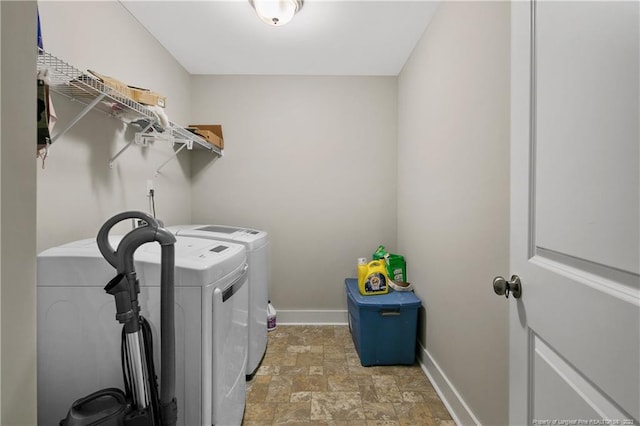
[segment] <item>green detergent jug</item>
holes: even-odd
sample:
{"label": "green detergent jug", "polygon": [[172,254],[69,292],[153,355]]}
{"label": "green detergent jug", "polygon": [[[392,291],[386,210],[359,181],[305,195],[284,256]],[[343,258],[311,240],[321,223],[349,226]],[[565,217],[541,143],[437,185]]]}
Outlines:
{"label": "green detergent jug", "polygon": [[402,255],[388,253],[383,245],[380,245],[371,257],[375,260],[384,260],[386,265],[387,277],[395,282],[407,282],[406,263]]}

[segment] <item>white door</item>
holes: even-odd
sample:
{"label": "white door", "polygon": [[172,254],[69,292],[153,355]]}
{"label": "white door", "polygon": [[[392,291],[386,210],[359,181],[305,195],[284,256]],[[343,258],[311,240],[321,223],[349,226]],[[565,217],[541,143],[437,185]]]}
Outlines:
{"label": "white door", "polygon": [[510,311],[510,424],[583,424],[587,425],[640,424],[640,313],[639,188],[640,5],[637,1],[599,2],[513,1],[512,5],[511,206],[511,272],[522,280],[522,298],[509,297]]}

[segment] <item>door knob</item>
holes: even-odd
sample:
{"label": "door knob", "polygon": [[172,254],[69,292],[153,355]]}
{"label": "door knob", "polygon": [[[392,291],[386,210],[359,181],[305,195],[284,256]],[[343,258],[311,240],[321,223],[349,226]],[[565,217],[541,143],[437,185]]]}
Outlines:
{"label": "door knob", "polygon": [[493,281],[493,286],[494,292],[498,295],[504,295],[508,298],[510,292],[516,300],[521,297],[522,293],[522,285],[520,279],[517,275],[512,275],[510,281],[506,281],[502,276],[495,277]]}

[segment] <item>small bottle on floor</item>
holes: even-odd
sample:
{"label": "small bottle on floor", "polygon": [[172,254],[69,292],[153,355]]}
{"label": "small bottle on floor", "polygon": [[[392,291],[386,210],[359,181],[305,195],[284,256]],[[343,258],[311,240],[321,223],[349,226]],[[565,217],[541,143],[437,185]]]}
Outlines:
{"label": "small bottle on floor", "polygon": [[268,303],[267,318],[267,329],[268,331],[272,331],[276,329],[276,311],[269,299]]}

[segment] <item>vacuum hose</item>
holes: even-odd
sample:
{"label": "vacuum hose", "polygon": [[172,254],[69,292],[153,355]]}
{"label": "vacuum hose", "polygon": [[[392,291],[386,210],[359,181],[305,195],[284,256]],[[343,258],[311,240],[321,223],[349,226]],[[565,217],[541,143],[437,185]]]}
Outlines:
{"label": "vacuum hose", "polygon": [[[174,309],[174,274],[175,248],[173,243],[167,244],[162,243],[161,252],[162,265],[161,276],[161,355],[160,404],[161,418],[164,425],[175,425],[177,421],[177,405],[175,397],[175,332]],[[163,228],[158,229],[169,236],[163,236],[169,241],[169,237],[175,242],[175,237]]]}
{"label": "vacuum hose", "polygon": [[[177,409],[175,397],[175,345],[174,298],[175,236],[160,226],[156,220],[143,212],[131,211],[118,214],[106,221],[99,231],[97,238],[98,247],[104,258],[116,269],[118,274],[104,289],[116,298],[117,320],[124,324],[124,331],[133,342],[133,335],[140,333],[140,319],[137,295],[139,291],[139,287],[134,266],[134,253],[143,244],[155,241],[161,245],[161,386],[159,406],[162,425],[175,425],[177,421]],[[108,238],[111,228],[124,219],[141,219],[147,224],[134,229],[124,236],[115,251],[111,245]],[[137,396],[134,400],[142,403],[142,408],[147,407],[144,403],[148,394],[144,384],[136,382],[150,383],[148,376],[146,380],[134,380]],[[136,358],[145,352],[145,346],[131,344],[128,349]],[[132,372],[141,378],[144,374],[144,368],[136,366],[137,362],[134,358],[133,367],[140,371]]]}

